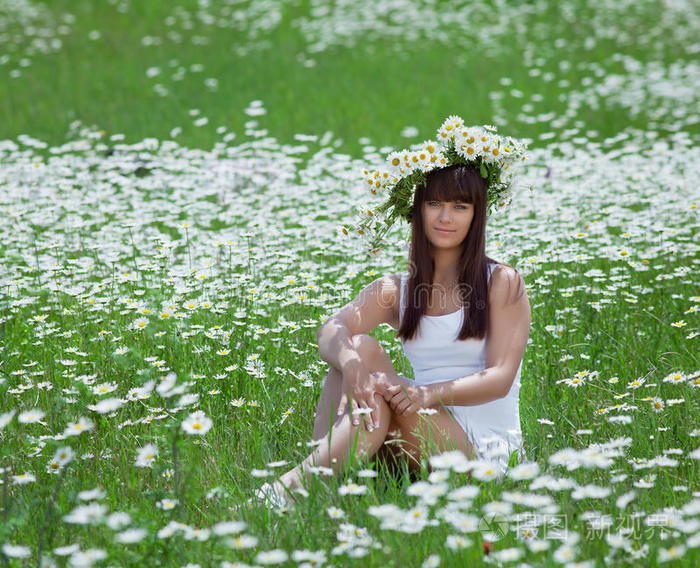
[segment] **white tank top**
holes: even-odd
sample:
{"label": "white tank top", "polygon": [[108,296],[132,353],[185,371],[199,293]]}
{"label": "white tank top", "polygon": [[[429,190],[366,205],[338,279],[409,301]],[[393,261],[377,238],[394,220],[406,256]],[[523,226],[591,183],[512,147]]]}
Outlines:
{"label": "white tank top", "polygon": [[[412,366],[417,384],[427,384],[435,382],[451,380],[481,371],[486,367],[486,338],[482,339],[471,338],[466,340],[457,339],[463,320],[463,309],[440,316],[422,316],[416,336],[410,340],[401,340],[404,352]],[[483,404],[454,407],[464,412],[478,443],[481,436],[497,435],[518,446],[522,440],[519,415],[519,396],[522,359],[509,393],[504,397]],[[405,291],[408,277],[408,273],[404,273],[401,278],[400,299],[400,322],[405,310],[406,295]],[[488,280],[496,264],[489,265]]]}

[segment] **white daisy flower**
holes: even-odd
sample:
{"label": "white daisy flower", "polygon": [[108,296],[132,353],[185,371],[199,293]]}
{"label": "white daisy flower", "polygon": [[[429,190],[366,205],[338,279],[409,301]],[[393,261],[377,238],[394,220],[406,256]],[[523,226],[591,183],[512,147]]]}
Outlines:
{"label": "white daisy flower", "polygon": [[178,500],[176,499],[165,498],[156,502],[156,507],[160,509],[165,511],[174,509],[178,505]]}
{"label": "white daisy flower", "polygon": [[652,410],[654,410],[654,412],[659,413],[664,409],[665,404],[664,400],[658,397],[653,397],[650,402],[651,404]]}
{"label": "white daisy flower", "polygon": [[41,420],[45,417],[45,412],[38,408],[34,408],[20,413],[17,418],[19,422],[24,424],[35,423],[42,423]]}
{"label": "white daisy flower", "polygon": [[124,403],[124,401],[118,398],[108,398],[99,401],[93,405],[88,405],[87,408],[96,412],[100,414],[108,414],[122,407]]}
{"label": "white daisy flower", "polygon": [[16,413],[16,410],[12,410],[1,414],[0,415],[0,431],[2,430],[9,424]]}
{"label": "white daisy flower", "polygon": [[34,482],[36,481],[36,477],[31,473],[22,473],[24,474],[14,475],[12,478],[14,485],[23,485]]}
{"label": "white daisy flower", "polygon": [[66,428],[63,433],[64,436],[77,436],[86,431],[90,430],[94,427],[94,423],[88,419],[84,417],[80,417],[77,423],[69,422]]}
{"label": "white daisy flower", "polygon": [[468,538],[462,535],[448,535],[446,541],[446,545],[449,549],[454,550],[458,550],[466,548],[472,545],[472,541]]}
{"label": "white daisy flower", "polygon": [[212,420],[205,415],[203,411],[196,411],[188,416],[182,423],[182,429],[189,434],[196,434],[202,436],[206,434],[211,428],[213,424]]}
{"label": "white daisy flower", "polygon": [[338,489],[338,494],[342,496],[349,495],[359,495],[366,494],[368,490],[367,486],[356,484],[352,482],[351,483],[343,485]]}
{"label": "white daisy flower", "polygon": [[31,548],[25,546],[19,545],[14,545],[7,543],[2,546],[2,551],[7,557],[14,558],[24,558],[29,557],[32,553]]}
{"label": "white daisy flower", "polygon": [[272,549],[274,550],[260,552],[256,557],[256,562],[266,565],[276,564],[280,564],[288,560],[288,556],[287,552],[281,549]]}
{"label": "white daisy flower", "polygon": [[465,472],[470,466],[469,460],[467,458],[461,451],[455,450],[446,452],[436,455],[430,456],[429,461],[431,468],[438,469],[451,469],[458,472]]}
{"label": "white daisy flower", "polygon": [[662,382],[666,382],[674,384],[683,384],[687,379],[687,375],[681,372],[675,372],[668,375],[662,379]]}
{"label": "white daisy flower", "polygon": [[104,491],[98,487],[90,490],[85,490],[78,493],[78,497],[80,500],[87,501],[103,499],[106,495]]}
{"label": "white daisy flower", "polygon": [[221,536],[239,533],[243,531],[247,526],[246,522],[240,521],[223,521],[216,524],[212,527],[212,531],[216,536]]}
{"label": "white daisy flower", "polygon": [[340,519],[345,518],[345,513],[343,510],[336,507],[330,507],[326,509],[327,514],[332,518],[336,519]]}
{"label": "white daisy flower", "polygon": [[148,534],[147,530],[140,528],[130,528],[116,535],[115,540],[122,544],[130,544],[137,543],[143,540]]}
{"label": "white daisy flower", "polygon": [[539,465],[535,462],[531,463],[518,464],[509,470],[508,475],[511,479],[518,480],[523,480],[532,479],[539,474]]}
{"label": "white daisy flower", "polygon": [[592,484],[578,487],[572,492],[571,497],[574,499],[578,500],[586,498],[601,499],[607,497],[611,492],[610,488],[597,486]]}
{"label": "white daisy flower", "polygon": [[88,525],[95,524],[103,518],[108,509],[108,506],[94,502],[84,505],[80,505],[76,507],[68,514],[63,517],[64,521],[68,523],[75,524]]}
{"label": "white daisy flower", "polygon": [[70,446],[65,446],[56,450],[54,454],[53,459],[61,468],[66,465],[75,458],[75,453]]}
{"label": "white daisy flower", "polygon": [[158,449],[156,445],[152,444],[147,444],[138,451],[135,463],[135,467],[152,467],[155,460],[158,455]]}
{"label": "white daisy flower", "polygon": [[292,558],[295,562],[300,563],[300,566],[310,567],[321,566],[327,561],[327,553],[323,550],[314,551],[304,550],[295,550],[292,554]]}
{"label": "white daisy flower", "polygon": [[105,522],[110,529],[115,530],[119,530],[127,526],[131,523],[131,518],[129,514],[121,511],[117,511],[113,513],[106,517]]}
{"label": "white daisy flower", "polygon": [[96,395],[103,395],[112,392],[117,389],[118,384],[114,383],[103,383],[92,388],[92,393]]}

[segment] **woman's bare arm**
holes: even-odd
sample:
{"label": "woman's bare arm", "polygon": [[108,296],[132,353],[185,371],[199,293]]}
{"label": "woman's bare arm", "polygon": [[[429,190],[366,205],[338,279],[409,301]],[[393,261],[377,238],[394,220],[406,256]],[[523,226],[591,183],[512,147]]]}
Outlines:
{"label": "woman's bare arm", "polygon": [[371,409],[370,422],[374,424],[376,417],[376,405],[373,397],[375,390],[368,370],[353,345],[352,336],[367,333],[382,323],[388,323],[396,328],[398,317],[399,282],[397,276],[384,276],[374,281],[364,288],[356,298],[330,317],[318,330],[317,337],[320,357],[341,372],[343,379],[343,393],[338,410],[342,415],[348,402],[349,395],[352,394],[352,409],[367,407]]}
{"label": "woman's bare arm", "polygon": [[510,267],[499,267],[492,276],[493,283],[489,292],[489,331],[487,339],[486,368],[480,372],[450,381],[435,383],[428,385],[436,403],[443,403],[449,405],[473,405],[482,404],[506,396],[509,392],[524,354],[530,330],[531,316],[529,302],[522,277]]}

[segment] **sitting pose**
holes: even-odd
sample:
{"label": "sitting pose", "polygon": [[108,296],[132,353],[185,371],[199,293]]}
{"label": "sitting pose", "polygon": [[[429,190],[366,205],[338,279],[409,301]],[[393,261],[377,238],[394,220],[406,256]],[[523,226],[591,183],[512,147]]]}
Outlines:
{"label": "sitting pose", "polygon": [[[485,252],[487,206],[492,202],[488,178],[481,167],[464,161],[430,169],[416,186],[407,216],[412,225],[408,272],[382,276],[370,284],[352,301],[327,320],[318,331],[319,354],[331,367],[323,383],[313,431],[316,448],[301,464],[286,473],[273,485],[265,484],[257,494],[279,505],[292,500],[291,491],[303,492],[303,481],[313,475],[309,468],[321,466],[339,473],[354,450],[359,457],[408,461],[409,471],[416,472],[428,456],[457,448],[469,459],[485,460],[503,477],[513,451],[524,460],[519,414],[520,371],[530,329],[530,308],[523,280],[516,269],[490,259]],[[399,375],[379,342],[367,334],[382,323],[395,329],[414,371],[415,381]]]}

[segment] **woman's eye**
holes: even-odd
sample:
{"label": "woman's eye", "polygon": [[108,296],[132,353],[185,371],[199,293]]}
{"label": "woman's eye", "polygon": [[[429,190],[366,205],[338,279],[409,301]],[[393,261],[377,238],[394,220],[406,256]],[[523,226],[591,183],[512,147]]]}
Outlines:
{"label": "woman's eye", "polygon": [[463,204],[459,204],[455,206],[459,209],[467,209],[468,207],[468,205]]}

